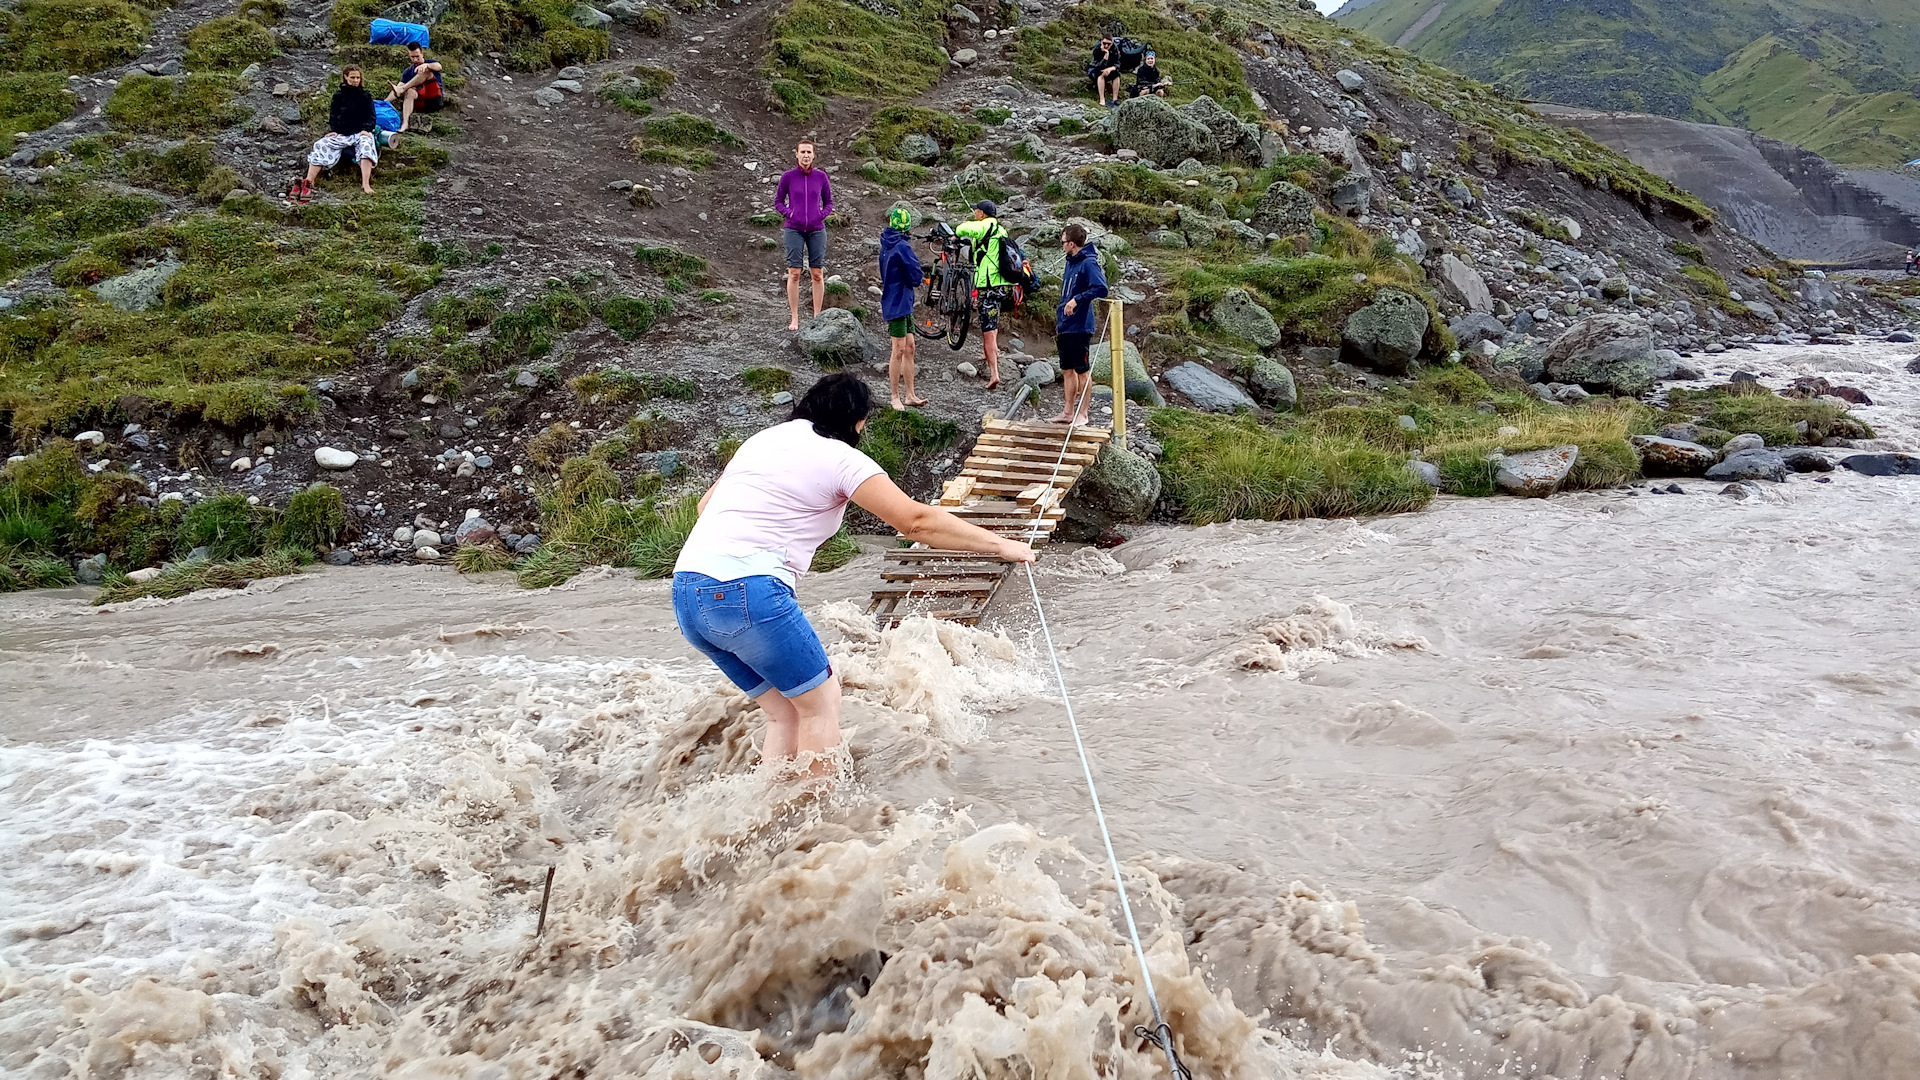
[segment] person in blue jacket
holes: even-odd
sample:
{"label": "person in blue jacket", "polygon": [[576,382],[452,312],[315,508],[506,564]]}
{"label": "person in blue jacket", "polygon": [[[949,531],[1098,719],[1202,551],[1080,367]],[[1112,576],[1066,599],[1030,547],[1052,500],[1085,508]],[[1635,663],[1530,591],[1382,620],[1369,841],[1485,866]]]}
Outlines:
{"label": "person in blue jacket", "polygon": [[1067,255],[1056,315],[1056,336],[1065,393],[1063,409],[1051,422],[1083,425],[1089,422],[1091,383],[1089,351],[1096,324],[1094,304],[1110,292],[1097,252],[1089,240],[1084,226],[1074,222],[1063,229],[1061,245]]}
{"label": "person in blue jacket", "polygon": [[889,211],[888,225],[881,235],[879,263],[882,286],[881,314],[887,325],[890,340],[889,375],[892,409],[926,406],[929,402],[918,395],[915,385],[915,359],[916,341],[912,320],[916,292],[924,280],[924,269],[912,248],[909,233],[913,213],[905,206],[896,206]]}

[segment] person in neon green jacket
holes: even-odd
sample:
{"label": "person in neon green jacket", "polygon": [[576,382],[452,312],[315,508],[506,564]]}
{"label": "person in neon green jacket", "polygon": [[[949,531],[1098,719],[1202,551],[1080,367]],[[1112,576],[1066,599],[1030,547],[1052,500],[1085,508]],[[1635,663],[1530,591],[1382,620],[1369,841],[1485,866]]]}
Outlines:
{"label": "person in neon green jacket", "polygon": [[1000,244],[1007,233],[997,220],[997,205],[990,200],[982,200],[974,205],[972,219],[958,225],[954,232],[970,242],[975,263],[975,290],[984,362],[988,375],[987,390],[997,389],[1000,381],[997,340],[998,317],[1010,291],[1010,284],[1000,270]]}

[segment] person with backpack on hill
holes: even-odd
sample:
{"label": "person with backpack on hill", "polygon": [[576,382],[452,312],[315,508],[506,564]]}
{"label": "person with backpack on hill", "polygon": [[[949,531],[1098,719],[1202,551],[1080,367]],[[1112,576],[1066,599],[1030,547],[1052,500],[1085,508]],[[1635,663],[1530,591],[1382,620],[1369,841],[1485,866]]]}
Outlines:
{"label": "person with backpack on hill", "polygon": [[314,143],[308,157],[308,170],[306,176],[295,181],[288,193],[290,200],[303,204],[310,202],[314,191],[313,183],[323,169],[334,167],[348,148],[352,148],[358,163],[363,191],[371,194],[370,176],[378,157],[374,101],[370,92],[364,87],[362,69],[354,64],[342,69],[341,85],[330,101],[328,133]]}
{"label": "person with backpack on hill", "polygon": [[1164,76],[1158,67],[1154,51],[1148,50],[1144,55],[1135,73],[1135,82],[1130,89],[1130,96],[1137,97],[1148,95],[1165,97],[1167,90],[1173,83],[1172,79]]}
{"label": "person with backpack on hill", "polygon": [[997,389],[1000,381],[998,362],[997,334],[999,315],[1011,296],[1013,282],[1007,277],[1001,265],[1002,242],[1009,236],[997,219],[997,205],[989,199],[974,204],[972,219],[959,224],[955,229],[957,235],[969,241],[975,262],[975,296],[984,360],[988,375],[987,390]]}
{"label": "person with backpack on hill", "polygon": [[908,230],[912,223],[912,211],[904,206],[895,206],[889,211],[888,224],[881,234],[879,264],[882,287],[881,316],[886,322],[891,347],[889,363],[890,406],[895,410],[928,405],[928,401],[918,395],[915,385],[915,362],[916,340],[912,319],[916,292],[925,279],[924,270],[913,248]]}
{"label": "person with backpack on hill", "polygon": [[[445,105],[441,78],[442,63],[426,56],[421,45],[417,43],[408,46],[408,64],[403,70],[400,83],[394,83],[386,101],[400,106],[401,122],[398,132],[406,132],[413,112],[435,113]],[[397,132],[389,145],[397,145]]]}
{"label": "person with backpack on hill", "polygon": [[1051,418],[1052,422],[1082,425],[1089,423],[1091,384],[1089,351],[1096,324],[1094,303],[1108,295],[1109,289],[1097,252],[1089,239],[1084,226],[1074,223],[1066,226],[1062,233],[1061,246],[1067,257],[1060,290],[1061,300],[1056,310],[1056,333],[1065,397],[1062,413]]}
{"label": "person with backpack on hill", "polygon": [[1120,52],[1111,34],[1106,34],[1093,50],[1092,61],[1088,69],[1089,78],[1103,107],[1117,107],[1122,96],[1121,84],[1122,77]]}
{"label": "person with backpack on hill", "polygon": [[799,282],[803,268],[810,270],[812,283],[812,312],[817,318],[824,305],[824,261],[826,246],[826,222],[834,210],[831,183],[826,173],[814,166],[816,148],[812,140],[801,140],[795,148],[796,167],[782,174],[776,190],[775,210],[783,216],[783,236],[788,268],[788,295],[790,310],[790,332],[799,330]]}

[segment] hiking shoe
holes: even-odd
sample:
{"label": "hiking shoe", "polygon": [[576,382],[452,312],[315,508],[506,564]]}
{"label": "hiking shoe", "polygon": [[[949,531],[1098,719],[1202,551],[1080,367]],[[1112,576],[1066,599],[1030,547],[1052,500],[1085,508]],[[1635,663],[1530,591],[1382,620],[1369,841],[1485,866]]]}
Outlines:
{"label": "hiking shoe", "polygon": [[292,201],[299,204],[307,204],[311,202],[314,191],[313,184],[303,178],[295,181],[289,196]]}

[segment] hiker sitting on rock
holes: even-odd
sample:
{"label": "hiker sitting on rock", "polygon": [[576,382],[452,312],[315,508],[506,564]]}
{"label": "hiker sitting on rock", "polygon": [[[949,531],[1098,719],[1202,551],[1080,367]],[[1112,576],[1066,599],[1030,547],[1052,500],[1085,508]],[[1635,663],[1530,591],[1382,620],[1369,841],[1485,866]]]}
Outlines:
{"label": "hiker sitting on rock", "polygon": [[311,202],[314,181],[323,169],[334,167],[348,148],[352,148],[358,161],[363,192],[371,193],[370,176],[378,157],[374,103],[371,93],[364,87],[361,67],[349,66],[342,70],[342,85],[333,95],[329,106],[329,132],[314,144],[308,157],[309,168],[305,178],[296,180],[288,196],[298,203]]}
{"label": "hiker sitting on rock", "polygon": [[795,583],[808,570],[817,548],[840,530],[847,502],[853,501],[911,539],[937,549],[982,552],[1010,562],[1031,562],[1035,556],[1027,543],[997,535],[907,496],[878,464],[858,449],[872,404],[869,386],[855,375],[843,372],[822,377],[799,401],[789,422],[765,429],[743,442],[699,504],[699,516],[676,561],[672,590],[675,618],[686,640],[759,706],[767,719],[761,761],[814,776],[831,775],[840,741],[841,685],[817,635],[794,597]]}
{"label": "hiker sitting on rock", "polygon": [[1051,421],[1079,425],[1089,424],[1091,385],[1089,350],[1096,324],[1094,304],[1110,292],[1097,252],[1090,241],[1084,226],[1076,223],[1065,226],[1060,243],[1067,257],[1060,290],[1061,300],[1056,312],[1056,337],[1065,392],[1064,410]]}
{"label": "hiker sitting on rock", "polygon": [[916,291],[924,281],[924,270],[912,246],[908,231],[912,222],[912,211],[904,206],[895,206],[889,211],[888,225],[881,235],[879,261],[882,291],[881,318],[886,321],[891,350],[889,360],[890,406],[896,410],[927,405],[928,401],[918,395],[915,385],[915,362],[916,340],[912,319]]}
{"label": "hiker sitting on rock", "polygon": [[1094,49],[1088,75],[1103,106],[1117,106],[1121,98],[1121,53],[1111,34],[1106,34]]}
{"label": "hiker sitting on rock", "polygon": [[402,81],[394,84],[386,100],[399,106],[401,113],[400,132],[406,132],[413,112],[433,113],[440,111],[444,103],[441,73],[443,65],[438,61],[427,57],[422,46],[415,44],[408,47],[408,66],[402,71]]}
{"label": "hiker sitting on rock", "polygon": [[1130,90],[1130,96],[1135,97],[1150,95],[1165,97],[1167,89],[1173,84],[1173,79],[1164,76],[1157,66],[1155,52],[1147,51],[1135,73],[1135,81]]}
{"label": "hiker sitting on rock", "polygon": [[997,206],[989,199],[974,204],[972,220],[960,223],[955,229],[956,234],[970,242],[975,263],[975,302],[979,318],[984,364],[988,373],[987,391],[997,388],[1000,381],[997,341],[998,319],[1010,293],[1010,284],[1000,268],[1001,241],[1007,234],[996,218]]}

